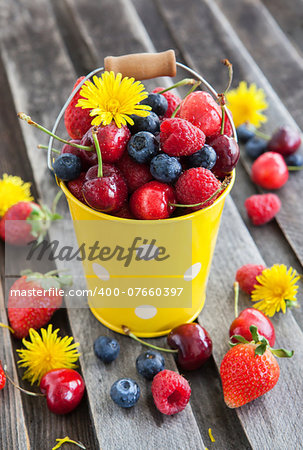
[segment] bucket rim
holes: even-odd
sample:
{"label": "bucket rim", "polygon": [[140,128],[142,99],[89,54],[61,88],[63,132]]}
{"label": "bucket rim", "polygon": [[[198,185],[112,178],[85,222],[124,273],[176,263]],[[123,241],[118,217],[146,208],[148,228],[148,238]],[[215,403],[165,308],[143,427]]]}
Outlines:
{"label": "bucket rim", "polygon": [[231,178],[230,182],[226,188],[220,196],[209,206],[203,209],[181,216],[168,218],[166,219],[150,220],[134,219],[122,218],[108,214],[97,211],[88,206],[81,202],[70,192],[65,184],[62,180],[57,180],[59,186],[62,190],[69,201],[73,202],[75,204],[83,210],[92,214],[98,217],[103,220],[111,220],[124,223],[135,224],[144,224],[148,225],[155,224],[159,225],[160,224],[179,222],[194,219],[205,214],[220,203],[225,201],[226,196],[229,194],[234,184],[236,172],[234,168],[231,174]]}

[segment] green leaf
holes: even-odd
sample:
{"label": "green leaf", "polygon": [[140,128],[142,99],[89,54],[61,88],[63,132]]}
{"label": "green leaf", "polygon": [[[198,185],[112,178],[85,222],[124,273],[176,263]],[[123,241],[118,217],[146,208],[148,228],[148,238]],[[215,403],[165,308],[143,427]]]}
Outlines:
{"label": "green leaf", "polygon": [[260,345],[256,347],[255,351],[255,355],[259,355],[260,356],[264,354],[267,348],[267,344],[262,343],[261,345],[260,343]]}
{"label": "green leaf", "polygon": [[243,336],[239,335],[234,335],[230,338],[231,340],[234,339],[240,342],[240,343],[244,343],[246,344],[250,342],[246,340]]}
{"label": "green leaf", "polygon": [[289,358],[293,356],[294,352],[293,350],[291,351],[290,351],[283,349],[270,349],[273,354],[278,357],[285,357]]}
{"label": "green leaf", "polygon": [[67,287],[72,286],[73,282],[73,278],[72,275],[59,275],[58,280],[60,284],[61,287]]}

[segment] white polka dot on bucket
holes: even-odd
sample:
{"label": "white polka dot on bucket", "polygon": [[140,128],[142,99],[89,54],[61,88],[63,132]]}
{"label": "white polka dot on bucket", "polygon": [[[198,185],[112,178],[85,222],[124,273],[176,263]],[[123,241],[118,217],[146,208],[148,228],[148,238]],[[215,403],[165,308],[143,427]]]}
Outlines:
{"label": "white polka dot on bucket", "polygon": [[157,308],[151,305],[141,305],[135,308],[135,312],[136,316],[142,319],[150,319],[154,317],[157,313]]}
{"label": "white polka dot on bucket", "polygon": [[200,271],[202,266],[200,262],[193,264],[189,269],[188,268],[184,274],[184,280],[186,281],[190,281],[194,279],[198,274]]}
{"label": "white polka dot on bucket", "polygon": [[104,281],[108,281],[110,279],[110,275],[108,271],[104,267],[97,263],[93,263],[92,266],[94,272],[96,276],[100,279]]}

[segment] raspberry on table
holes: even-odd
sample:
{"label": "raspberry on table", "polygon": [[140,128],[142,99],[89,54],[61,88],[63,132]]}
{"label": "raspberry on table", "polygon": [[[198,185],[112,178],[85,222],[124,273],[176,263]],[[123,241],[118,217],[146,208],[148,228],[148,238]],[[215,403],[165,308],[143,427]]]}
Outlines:
{"label": "raspberry on table", "polygon": [[198,128],[186,120],[178,118],[171,118],[163,121],[160,127],[160,137],[161,147],[164,152],[171,156],[188,156],[200,150],[205,145],[205,134]]}
{"label": "raspberry on table", "polygon": [[236,273],[235,279],[239,284],[239,286],[241,289],[249,294],[251,294],[254,289],[254,285],[259,284],[256,279],[256,277],[260,275],[266,268],[264,265],[258,264],[260,265],[252,264],[247,264],[241,267],[240,267]]}
{"label": "raspberry on table", "polygon": [[[188,169],[180,176],[175,186],[178,203],[184,205],[188,204],[188,205],[200,203],[205,201],[219,189],[221,185],[221,183],[211,171],[202,167]],[[204,204],[191,208],[195,211],[211,205],[217,197]]]}
{"label": "raspberry on table", "polygon": [[6,376],[3,369],[0,364],[0,390],[1,390],[5,387],[6,381]]}
{"label": "raspberry on table", "polygon": [[[177,107],[181,102],[181,98],[176,95],[172,92],[168,91],[162,94],[166,99],[168,103],[168,106],[166,111],[163,117],[166,118],[170,118],[173,113]],[[157,87],[151,92],[153,93],[157,93],[165,89],[163,88],[165,87]]]}
{"label": "raspberry on table", "polygon": [[153,380],[151,389],[155,405],[160,412],[166,415],[172,415],[184,410],[189,401],[191,393],[191,389],[187,380],[182,376],[176,372],[169,370],[164,370],[155,375]]}
{"label": "raspberry on table", "polygon": [[269,193],[267,194],[260,194],[254,195],[246,199],[244,205],[247,211],[247,213],[254,225],[261,225],[265,224],[274,218],[279,211],[281,207],[281,202],[279,198],[276,194]]}

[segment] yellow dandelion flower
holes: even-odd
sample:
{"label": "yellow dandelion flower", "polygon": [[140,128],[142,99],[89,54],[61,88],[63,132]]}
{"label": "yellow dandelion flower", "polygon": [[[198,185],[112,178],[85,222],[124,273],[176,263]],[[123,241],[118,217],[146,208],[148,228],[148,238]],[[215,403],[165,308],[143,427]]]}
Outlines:
{"label": "yellow dandelion flower", "polygon": [[78,102],[76,106],[85,109],[91,109],[90,115],[94,118],[91,123],[96,126],[101,125],[109,125],[113,119],[119,128],[127,123],[133,125],[134,123],[130,115],[136,115],[142,117],[146,117],[150,114],[151,106],[139,104],[142,100],[146,99],[148,95],[143,84],[133,78],[123,77],[120,72],[115,76],[114,72],[109,72],[105,71],[101,77],[93,76],[93,83],[88,80],[80,90],[80,95],[84,98],[79,98]]}
{"label": "yellow dandelion flower", "polygon": [[9,175],[5,173],[0,181],[0,217],[3,216],[8,209],[15,204],[21,201],[32,201],[33,197],[31,196],[30,189],[31,183],[23,181],[20,177],[16,176]]}
{"label": "yellow dandelion flower", "polygon": [[253,306],[271,318],[275,313],[281,310],[284,314],[288,305],[296,302],[296,298],[298,287],[296,284],[300,277],[295,270],[291,266],[288,270],[284,264],[280,265],[276,264],[269,268],[263,270],[262,274],[256,277],[259,284],[255,285],[255,289],[252,291],[251,300],[257,303]]}
{"label": "yellow dandelion flower", "polygon": [[77,367],[75,363],[80,355],[77,350],[79,343],[72,343],[73,337],[66,336],[63,338],[57,336],[59,329],[52,331],[52,325],[50,324],[47,329],[41,328],[41,336],[37,331],[32,328],[29,331],[29,336],[30,342],[23,338],[22,342],[26,349],[21,349],[17,350],[20,356],[18,363],[19,366],[27,368],[24,374],[23,379],[30,381],[32,385],[36,382],[40,383],[42,377],[51,370],[62,368],[73,368]]}
{"label": "yellow dandelion flower", "polygon": [[60,438],[56,439],[57,443],[52,449],[52,450],[56,450],[60,448],[63,444],[68,443],[74,444],[75,445],[84,450],[86,450],[86,447],[80,442],[75,441],[71,439],[67,436],[64,438]]}
{"label": "yellow dandelion flower", "polygon": [[261,112],[268,108],[268,104],[265,98],[265,93],[262,89],[258,89],[255,83],[250,84],[249,88],[245,81],[240,81],[238,88],[232,90],[226,93],[226,98],[228,106],[232,113],[235,126],[237,127],[246,122],[258,128],[263,123],[267,121],[267,117]]}

